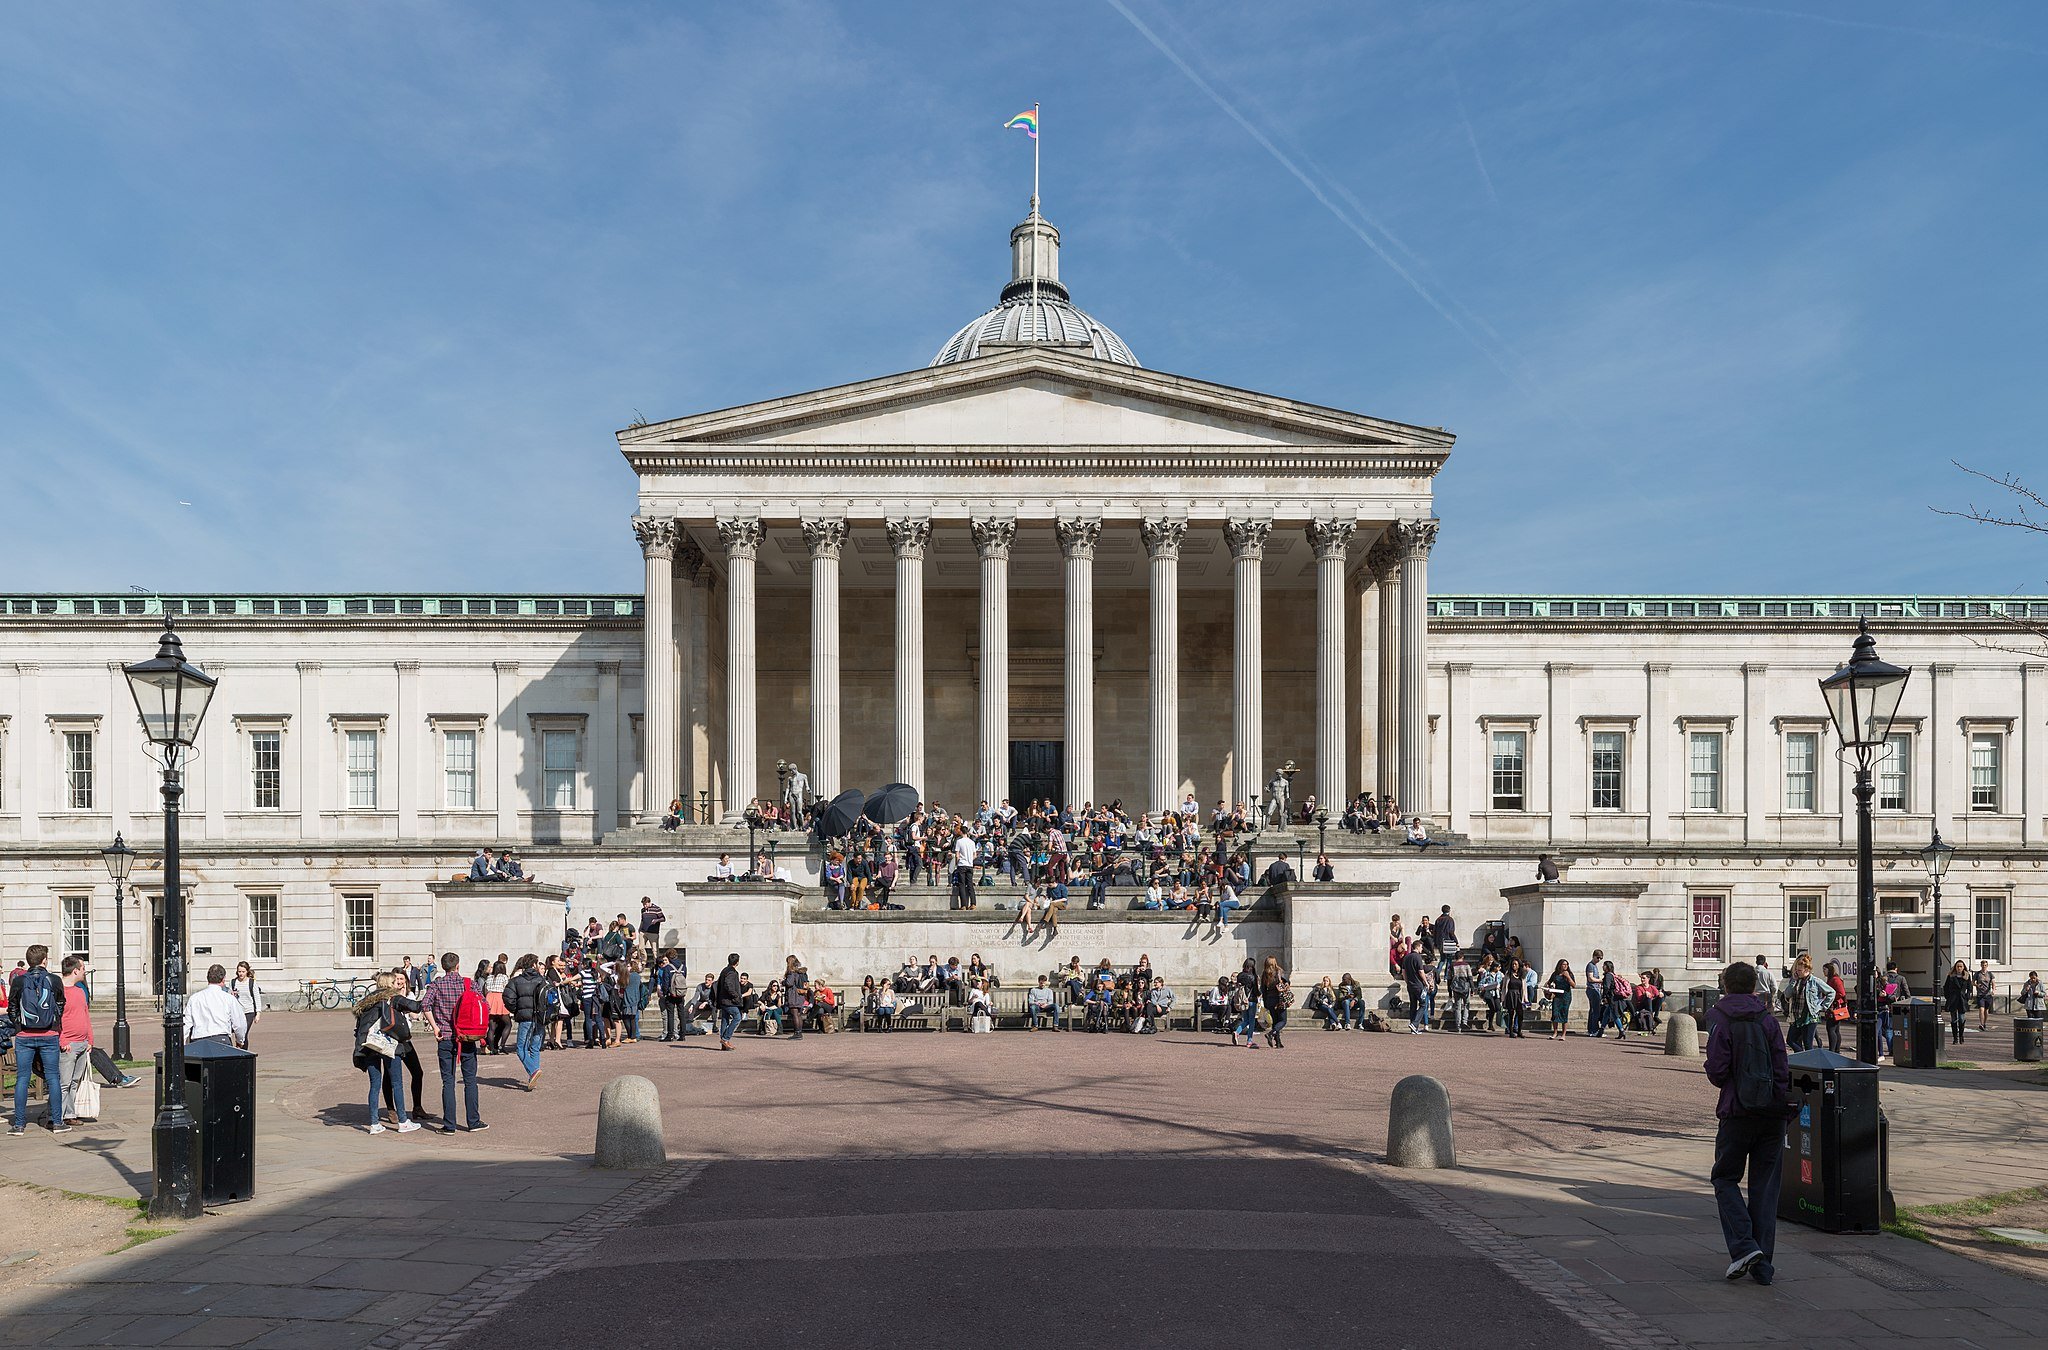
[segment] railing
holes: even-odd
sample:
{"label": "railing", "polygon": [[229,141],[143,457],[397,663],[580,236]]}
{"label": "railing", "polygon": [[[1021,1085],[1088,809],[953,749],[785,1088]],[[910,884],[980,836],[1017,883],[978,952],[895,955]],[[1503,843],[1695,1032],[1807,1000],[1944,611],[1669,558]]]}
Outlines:
{"label": "railing", "polygon": [[102,596],[41,594],[0,596],[0,619],[97,618],[155,617],[164,615],[274,619],[341,619],[379,617],[411,619],[464,618],[615,619],[637,617],[643,610],[638,596],[445,594],[310,595]]}
{"label": "railing", "polygon": [[1572,619],[1809,620],[1829,622],[1860,618],[1982,621],[2048,618],[2048,598],[1970,597],[1608,596],[1550,597],[1477,594],[1432,596],[1428,604],[1431,617],[1453,619]]}

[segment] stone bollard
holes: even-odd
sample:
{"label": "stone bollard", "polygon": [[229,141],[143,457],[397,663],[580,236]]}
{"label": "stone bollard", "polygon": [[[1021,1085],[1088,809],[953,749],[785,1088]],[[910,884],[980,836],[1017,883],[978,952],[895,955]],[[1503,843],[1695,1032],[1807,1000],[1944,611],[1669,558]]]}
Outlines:
{"label": "stone bollard", "polygon": [[1427,1075],[1413,1075],[1400,1080],[1393,1089],[1390,1107],[1387,1155],[1389,1165],[1401,1168],[1435,1169],[1456,1167],[1449,1094],[1441,1082]]}
{"label": "stone bollard", "polygon": [[629,1075],[614,1079],[603,1088],[599,1099],[594,1166],[609,1170],[635,1170],[657,1168],[666,1164],[660,1101],[656,1085],[645,1077]]}
{"label": "stone bollard", "polygon": [[1696,1057],[1700,1052],[1699,1029],[1696,1021],[1689,1013],[1672,1013],[1667,1016],[1665,1052],[1666,1056]]}

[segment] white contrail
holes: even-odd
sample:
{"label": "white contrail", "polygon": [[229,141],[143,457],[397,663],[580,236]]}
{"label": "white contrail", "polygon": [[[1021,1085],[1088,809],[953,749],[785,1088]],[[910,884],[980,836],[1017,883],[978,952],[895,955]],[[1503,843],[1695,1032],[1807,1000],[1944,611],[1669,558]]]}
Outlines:
{"label": "white contrail", "polygon": [[1728,0],[1646,0],[1651,3],[1697,9],[1717,10],[1730,13],[1784,18],[1841,27],[1956,43],[2037,56],[2048,56],[2048,49],[2002,38],[1825,14],[1780,7],[1732,3]]}
{"label": "white contrail", "polygon": [[1448,305],[1396,258],[1366,229],[1340,209],[1323,188],[1230,101],[1119,0],[1105,0],[1117,12],[1300,183],[1333,215],[1419,296],[1507,378],[1526,387],[1527,382],[1457,316]]}
{"label": "white contrail", "polygon": [[1462,88],[1448,53],[1439,50],[1451,86],[1455,107],[1473,153],[1475,164],[1484,184],[1488,196],[1493,205],[1498,207],[1500,203],[1494,184],[1477,140],[1475,131],[1462,95]]}

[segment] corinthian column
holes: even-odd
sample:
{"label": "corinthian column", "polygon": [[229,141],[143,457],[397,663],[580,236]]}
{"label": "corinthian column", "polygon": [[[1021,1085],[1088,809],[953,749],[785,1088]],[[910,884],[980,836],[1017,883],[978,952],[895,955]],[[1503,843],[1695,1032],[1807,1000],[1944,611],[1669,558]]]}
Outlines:
{"label": "corinthian column", "polygon": [[757,763],[757,622],[755,595],[755,565],[765,531],[758,518],[721,518],[717,523],[718,534],[727,556],[727,699],[728,703],[726,795],[725,819],[730,822],[739,820],[759,790]]}
{"label": "corinthian column", "polygon": [[931,532],[930,519],[908,518],[887,521],[885,527],[896,561],[895,750],[896,780],[916,787],[921,795],[925,794],[924,646],[924,559]]}
{"label": "corinthian column", "polygon": [[1007,794],[1009,745],[1008,560],[1017,525],[1013,518],[982,518],[971,521],[970,529],[980,560],[981,609],[980,614],[980,674],[977,769],[978,794],[993,805]]}
{"label": "corinthian column", "polygon": [[680,790],[677,761],[679,696],[674,645],[674,605],[672,567],[681,529],[674,518],[640,518],[631,522],[644,556],[643,638],[644,748],[646,779],[642,821],[658,822]]}
{"label": "corinthian column", "polygon": [[811,610],[811,779],[813,790],[828,799],[840,792],[841,701],[840,616],[840,553],[848,532],[845,519],[804,520],[801,530],[811,556],[812,603]]}
{"label": "corinthian column", "polygon": [[1398,560],[1393,540],[1393,527],[1387,528],[1369,552],[1366,564],[1374,582],[1378,635],[1375,687],[1376,732],[1373,787],[1380,798],[1396,792],[1398,777],[1399,712],[1398,692],[1399,670]]}
{"label": "corinthian column", "polygon": [[1056,519],[1054,531],[1064,559],[1065,605],[1064,675],[1065,679],[1065,793],[1067,802],[1076,806],[1093,801],[1095,769],[1092,563],[1102,524],[1097,518]]}
{"label": "corinthian column", "polygon": [[697,810],[700,792],[707,792],[713,785],[710,745],[710,685],[709,610],[714,575],[710,563],[696,546],[684,540],[679,547],[675,574],[682,587],[682,642],[690,657],[684,671],[686,683],[682,692],[683,722],[681,738],[686,806],[693,812]]}
{"label": "corinthian column", "polygon": [[1347,768],[1345,749],[1346,565],[1349,541],[1355,527],[1350,521],[1322,520],[1310,523],[1306,536],[1316,559],[1317,581],[1316,711],[1317,798],[1322,810],[1341,810],[1346,790]]}
{"label": "corinthian column", "polygon": [[1185,521],[1160,517],[1141,520],[1140,533],[1149,556],[1150,604],[1150,807],[1156,811],[1172,810],[1178,805],[1179,782],[1178,755],[1178,556],[1187,528]]}
{"label": "corinthian column", "polygon": [[1259,800],[1263,742],[1262,735],[1263,689],[1261,660],[1262,620],[1262,559],[1272,526],[1268,520],[1226,521],[1224,535],[1233,557],[1234,605],[1233,650],[1233,752],[1232,799],[1249,805]]}
{"label": "corinthian column", "polygon": [[1408,816],[1427,816],[1430,810],[1427,705],[1427,560],[1440,524],[1435,519],[1402,521],[1396,525],[1400,564],[1400,650],[1399,667],[1400,723],[1398,799]]}

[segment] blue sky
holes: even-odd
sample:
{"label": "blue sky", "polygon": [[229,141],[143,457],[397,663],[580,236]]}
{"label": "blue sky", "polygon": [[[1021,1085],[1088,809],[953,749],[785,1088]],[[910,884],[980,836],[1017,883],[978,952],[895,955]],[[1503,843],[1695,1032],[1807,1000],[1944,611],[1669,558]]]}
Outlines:
{"label": "blue sky", "polygon": [[0,29],[0,478],[0,590],[637,590],[631,483],[611,436],[620,426],[922,366],[950,331],[993,301],[1029,184],[1029,141],[999,125],[1020,107],[1044,103],[1045,212],[1064,232],[1064,279],[1152,367],[1457,431],[1460,444],[1439,484],[1438,591],[2048,592],[2048,549],[1931,514],[1929,505],[1989,501],[1949,460],[2048,480],[2043,315],[2048,313],[2048,8],[2028,0],[1537,0],[947,3],[493,4],[15,4]]}

